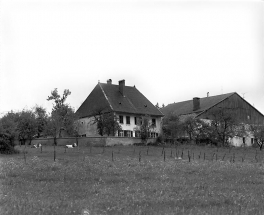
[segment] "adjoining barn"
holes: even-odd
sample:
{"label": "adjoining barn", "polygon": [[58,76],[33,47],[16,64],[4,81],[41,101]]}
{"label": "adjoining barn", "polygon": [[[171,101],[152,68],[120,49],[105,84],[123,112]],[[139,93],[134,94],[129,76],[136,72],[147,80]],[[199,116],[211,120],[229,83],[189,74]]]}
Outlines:
{"label": "adjoining barn", "polygon": [[[236,92],[224,94],[221,95],[211,96],[210,97],[207,93],[207,97],[201,98],[196,97],[191,100],[184,101],[170,104],[160,110],[167,116],[171,114],[177,115],[183,121],[190,116],[194,118],[203,119],[204,121],[208,121],[212,120],[211,113],[219,108],[223,108],[230,109],[234,110],[240,122],[241,122],[247,127],[250,125],[264,125],[264,115],[243,98]],[[240,146],[245,145],[249,146],[253,144],[254,141],[254,137],[250,131],[246,131],[247,135],[243,137],[235,137],[230,140],[230,143],[235,146]]]}

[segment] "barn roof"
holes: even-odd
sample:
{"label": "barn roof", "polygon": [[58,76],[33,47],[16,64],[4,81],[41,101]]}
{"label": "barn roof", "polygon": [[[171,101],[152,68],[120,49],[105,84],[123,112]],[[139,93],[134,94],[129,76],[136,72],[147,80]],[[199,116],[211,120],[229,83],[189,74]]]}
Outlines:
{"label": "barn roof", "polygon": [[231,92],[233,93],[230,93],[219,95],[201,98],[200,99],[200,108],[194,111],[193,110],[193,100],[189,100],[170,104],[160,110],[166,115],[167,115],[171,113],[179,116],[180,115],[193,114],[197,114],[197,115],[217,104],[222,101],[234,94],[236,92]]}
{"label": "barn roof", "polygon": [[100,83],[98,83],[93,90],[86,99],[76,112],[80,118],[94,115],[95,111],[101,109],[105,109],[112,110],[116,112],[119,112],[133,114],[157,116],[163,116],[163,113],[156,108],[141,92],[134,87],[128,86],[124,86],[125,97],[123,96],[119,90],[119,85]]}

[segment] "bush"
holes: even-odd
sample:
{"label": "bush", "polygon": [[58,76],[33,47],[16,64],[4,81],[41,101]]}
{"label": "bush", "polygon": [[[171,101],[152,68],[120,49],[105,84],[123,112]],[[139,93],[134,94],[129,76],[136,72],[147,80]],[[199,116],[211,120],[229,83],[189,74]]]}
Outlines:
{"label": "bush", "polygon": [[14,154],[19,153],[19,151],[14,149],[14,141],[12,137],[6,134],[0,134],[0,153],[3,154]]}

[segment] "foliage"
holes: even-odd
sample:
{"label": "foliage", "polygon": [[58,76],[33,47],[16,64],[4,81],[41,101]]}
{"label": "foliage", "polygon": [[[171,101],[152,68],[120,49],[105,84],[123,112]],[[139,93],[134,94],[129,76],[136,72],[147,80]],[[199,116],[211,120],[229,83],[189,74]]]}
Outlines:
{"label": "foliage", "polygon": [[250,127],[250,131],[251,131],[255,139],[255,141],[258,145],[260,149],[261,150],[262,150],[264,143],[264,125],[251,125]]}
{"label": "foliage", "polygon": [[172,138],[174,143],[174,140],[178,138],[182,133],[182,125],[179,119],[179,117],[173,114],[170,114],[163,119],[163,124],[162,129],[165,136],[166,137],[168,138]]}
{"label": "foliage", "polygon": [[204,120],[197,118],[189,117],[183,122],[182,127],[184,132],[185,131],[188,135],[190,140],[195,140],[197,145],[199,143],[202,141],[210,139],[210,126],[207,121],[206,123]]}
{"label": "foliage", "polygon": [[100,108],[95,111],[93,115],[94,119],[93,121],[94,125],[96,122],[97,126],[97,130],[98,134],[102,136],[105,135],[110,136],[110,135],[114,136],[117,131],[122,130],[122,127],[120,126],[118,117],[116,116],[114,112],[110,111],[106,108]]}
{"label": "foliage", "polygon": [[17,129],[19,137],[23,144],[25,144],[28,139],[30,141],[29,145],[37,132],[37,126],[35,116],[32,110],[23,110],[23,111],[19,113],[19,116],[17,125]]}
{"label": "foliage", "polygon": [[67,98],[71,93],[68,89],[64,90],[64,92],[62,96],[61,97],[58,93],[57,88],[56,88],[51,92],[51,96],[49,96],[47,100],[50,101],[54,101],[53,108],[51,114],[51,115],[47,121],[47,127],[45,131],[46,135],[50,135],[54,137],[54,138],[59,137],[61,137],[62,131],[63,130],[67,132],[69,134],[73,134],[74,132],[74,123],[77,119],[77,117],[75,116],[73,108],[69,106],[70,105],[65,103],[65,102]]}
{"label": "foliage", "polygon": [[36,106],[34,109],[35,118],[36,118],[37,133],[37,137],[39,138],[43,132],[44,132],[47,125],[48,115],[45,108],[44,108],[40,106]]}
{"label": "foliage", "polygon": [[219,108],[215,108],[215,109],[210,111],[211,120],[211,124],[209,132],[211,139],[217,142],[222,144],[224,146],[229,145],[228,139],[232,138],[237,135],[237,127],[240,126],[235,110],[226,108],[222,108],[220,107]]}
{"label": "foliage", "polygon": [[0,131],[0,153],[3,154],[11,154],[18,153],[18,151],[14,149],[14,141],[11,136],[5,133],[1,133]]}
{"label": "foliage", "polygon": [[150,132],[154,129],[154,125],[152,125],[151,117],[147,115],[143,115],[145,116],[141,116],[138,121],[136,126],[135,130],[140,132],[140,136],[143,143],[147,144],[147,142],[150,136]]}
{"label": "foliage", "polygon": [[65,89],[62,96],[61,97],[58,93],[58,91],[56,87],[51,93],[51,96],[48,96],[48,101],[53,100],[54,100],[55,104],[53,104],[53,108],[55,109],[59,109],[65,106],[65,102],[68,96],[72,94],[71,93],[68,89]]}

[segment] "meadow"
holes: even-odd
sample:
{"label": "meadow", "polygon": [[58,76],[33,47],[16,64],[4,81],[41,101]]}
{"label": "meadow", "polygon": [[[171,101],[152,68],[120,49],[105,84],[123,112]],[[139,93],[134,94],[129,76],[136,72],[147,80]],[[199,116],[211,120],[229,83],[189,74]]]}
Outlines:
{"label": "meadow", "polygon": [[22,153],[14,155],[1,155],[0,162],[0,210],[1,214],[23,215],[34,214],[91,214],[217,214],[264,214],[264,153],[254,148],[219,148],[207,146],[180,145],[176,147],[166,146],[167,147],[128,146],[98,147],[78,147],[71,149],[66,149],[61,146],[55,148],[47,145],[42,148],[17,147]]}

